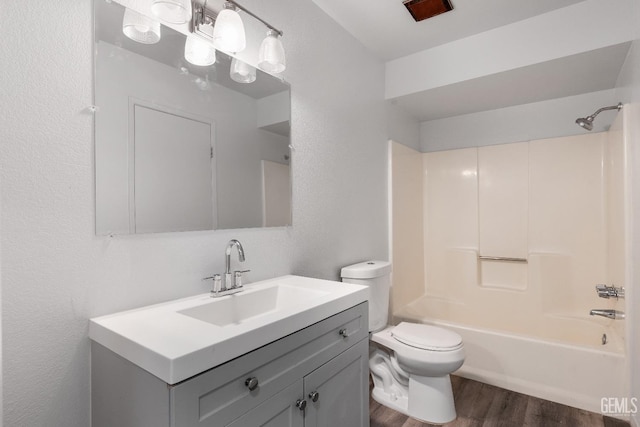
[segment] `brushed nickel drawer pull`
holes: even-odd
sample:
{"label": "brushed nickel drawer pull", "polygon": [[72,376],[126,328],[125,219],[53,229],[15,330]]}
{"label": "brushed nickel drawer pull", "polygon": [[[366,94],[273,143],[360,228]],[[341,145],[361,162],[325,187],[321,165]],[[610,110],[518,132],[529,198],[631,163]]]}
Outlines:
{"label": "brushed nickel drawer pull", "polygon": [[255,390],[258,387],[259,383],[258,379],[255,377],[251,377],[245,380],[245,386],[251,391]]}

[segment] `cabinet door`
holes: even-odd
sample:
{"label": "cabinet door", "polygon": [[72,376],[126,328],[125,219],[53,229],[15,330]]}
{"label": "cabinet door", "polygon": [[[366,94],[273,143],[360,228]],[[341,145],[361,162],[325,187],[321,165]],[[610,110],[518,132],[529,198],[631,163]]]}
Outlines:
{"label": "cabinet door", "polygon": [[[368,337],[368,309],[366,303],[344,311],[272,343],[257,349],[188,380],[171,387],[172,411],[172,427],[217,427],[224,426],[263,403],[288,386],[342,353],[358,342]],[[253,376],[259,380],[259,387],[253,391],[248,390],[245,381]],[[344,335],[339,332],[344,329],[348,332]],[[255,427],[250,425],[243,427]]]}
{"label": "cabinet door", "polygon": [[361,427],[369,427],[368,390],[368,339],[364,339],[349,349],[315,370],[304,378],[304,395],[307,402],[305,421],[305,427],[333,427],[338,426]]}
{"label": "cabinet door", "polygon": [[301,379],[283,390],[234,421],[227,425],[227,427],[303,427],[304,423],[304,411],[295,406],[298,399],[303,400],[303,384]]}

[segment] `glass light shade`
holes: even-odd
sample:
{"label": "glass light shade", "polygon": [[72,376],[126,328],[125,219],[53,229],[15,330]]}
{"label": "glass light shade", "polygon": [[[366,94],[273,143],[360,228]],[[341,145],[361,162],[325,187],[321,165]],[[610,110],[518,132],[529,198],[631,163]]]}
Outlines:
{"label": "glass light shade", "polygon": [[153,0],[151,6],[151,10],[154,16],[155,16],[162,21],[173,24],[183,24],[191,20],[191,0]]}
{"label": "glass light shade", "polygon": [[161,35],[160,23],[146,16],[126,7],[123,19],[122,30],[127,37],[137,42],[145,44],[153,44],[159,42]]}
{"label": "glass light shade", "polygon": [[258,66],[262,69],[270,73],[280,73],[285,70],[286,67],[285,54],[283,46],[277,31],[270,29],[267,34],[267,36],[263,41],[260,47],[259,54],[259,59]]}
{"label": "glass light shade", "polygon": [[242,83],[253,83],[256,79],[256,69],[244,62],[233,57],[231,64],[230,71],[230,75],[231,79],[237,82]]}
{"label": "glass light shade", "polygon": [[184,55],[186,60],[192,64],[199,66],[208,66],[214,64],[216,60],[216,56],[214,47],[206,41],[195,35],[189,35],[185,43],[185,51]]}
{"label": "glass light shade", "polygon": [[227,2],[222,10],[216,18],[213,31],[213,44],[215,48],[227,52],[239,52],[245,49],[246,45],[246,39],[244,26],[241,18],[233,5]]}

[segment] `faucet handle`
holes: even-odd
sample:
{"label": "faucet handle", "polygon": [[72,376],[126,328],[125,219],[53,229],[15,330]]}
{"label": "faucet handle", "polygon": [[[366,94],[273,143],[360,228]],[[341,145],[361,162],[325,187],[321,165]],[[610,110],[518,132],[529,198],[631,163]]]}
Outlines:
{"label": "faucet handle", "polygon": [[624,291],[624,287],[609,286],[601,284],[595,286],[597,294],[601,298],[607,298],[605,299],[614,298],[624,298],[625,294]]}
{"label": "faucet handle", "polygon": [[204,278],[201,280],[208,280],[213,279],[213,284],[212,288],[211,293],[217,293],[221,291],[222,286],[222,282],[221,275],[219,274],[214,274],[213,276]]}
{"label": "faucet handle", "polygon": [[241,287],[243,286],[242,279],[242,274],[248,272],[250,272],[250,270],[240,270],[238,271],[234,271],[234,287],[237,288]]}

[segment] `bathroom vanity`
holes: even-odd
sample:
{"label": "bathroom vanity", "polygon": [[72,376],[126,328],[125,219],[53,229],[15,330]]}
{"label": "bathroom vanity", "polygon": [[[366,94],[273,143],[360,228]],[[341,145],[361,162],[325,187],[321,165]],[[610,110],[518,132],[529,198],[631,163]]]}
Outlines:
{"label": "bathroom vanity", "polygon": [[[229,426],[240,427],[263,426],[368,426],[368,307],[366,289],[360,286],[294,276],[286,276],[248,286],[243,299],[242,293],[216,299],[200,296],[91,320],[90,333],[92,340],[92,421],[94,427],[160,427]],[[275,302],[271,310],[252,316],[237,317],[247,306],[258,303],[269,306],[269,295],[276,293]],[[221,326],[220,318],[204,312],[225,312],[235,320]],[[196,326],[198,339],[191,340],[192,328]],[[209,327],[209,336],[200,336]],[[167,342],[158,339],[164,332]],[[313,297],[305,299],[307,289]]]}

